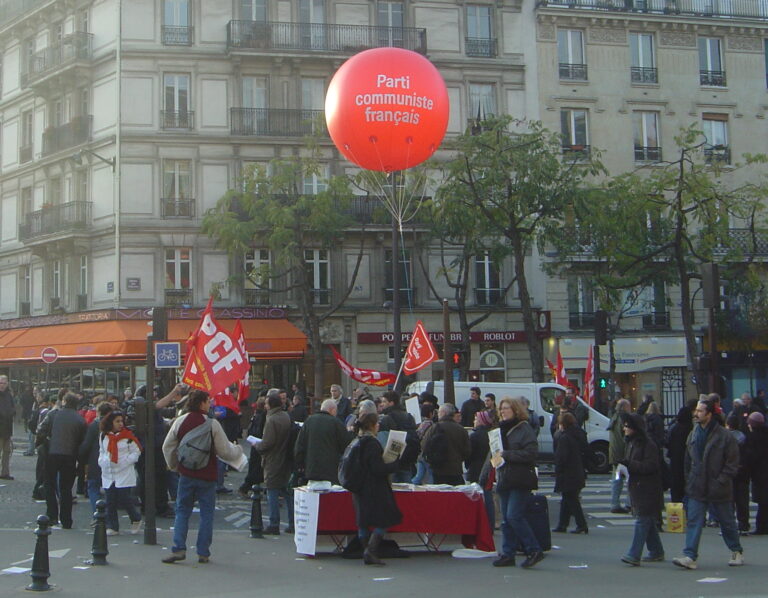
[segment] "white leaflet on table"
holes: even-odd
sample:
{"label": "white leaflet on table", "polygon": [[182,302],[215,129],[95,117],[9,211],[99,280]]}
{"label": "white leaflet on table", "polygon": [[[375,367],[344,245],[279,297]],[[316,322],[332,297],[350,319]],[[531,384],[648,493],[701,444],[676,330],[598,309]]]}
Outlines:
{"label": "white leaflet on table", "polygon": [[385,463],[391,463],[401,457],[405,449],[406,441],[406,432],[398,430],[390,430],[384,450],[383,459]]}

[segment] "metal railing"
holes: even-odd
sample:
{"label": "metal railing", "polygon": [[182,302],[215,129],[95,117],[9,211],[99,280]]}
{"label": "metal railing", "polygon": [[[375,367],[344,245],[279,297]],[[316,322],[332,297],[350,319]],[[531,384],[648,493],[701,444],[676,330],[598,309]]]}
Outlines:
{"label": "metal railing", "polygon": [[43,131],[42,155],[47,156],[62,150],[76,146],[89,141],[91,137],[92,123],[93,117],[89,115],[73,118],[69,123],[56,127],[51,127]]}
{"label": "metal railing", "polygon": [[355,53],[363,50],[380,47],[398,47],[426,54],[426,28],[349,25],[314,23],[272,22],[233,20],[227,24],[227,46],[228,50],[237,49],[323,51],[332,52]]}
{"label": "metal railing", "polygon": [[655,313],[645,314],[642,317],[642,321],[643,329],[648,330],[666,330],[670,328],[670,314],[667,312],[653,312]]}
{"label": "metal railing", "polygon": [[569,327],[572,329],[577,329],[594,328],[595,320],[595,312],[569,312]]}
{"label": "metal railing", "polygon": [[195,215],[195,199],[183,198],[185,199],[175,198],[161,198],[161,218],[193,218]]}
{"label": "metal railing", "polygon": [[321,110],[289,109],[257,108],[230,108],[231,135],[254,135],[265,136],[298,137],[314,134],[327,135],[324,120],[320,117],[325,113]]}
{"label": "metal railing", "polygon": [[191,305],[193,301],[193,289],[189,288],[179,289],[164,289],[164,305],[171,307],[182,307]]}
{"label": "metal railing", "polygon": [[162,129],[194,129],[194,111],[169,111],[163,110],[161,113],[161,117],[160,121]]}
{"label": "metal railing", "polygon": [[658,69],[654,67],[639,67],[631,66],[631,83],[641,83],[654,84],[658,83]]}
{"label": "metal railing", "polygon": [[725,71],[720,71],[700,70],[700,85],[707,86],[726,87],[727,80]]}
{"label": "metal railing", "polygon": [[330,289],[318,289],[312,288],[310,292],[312,299],[314,305],[326,305],[330,304]]}
{"label": "metal railing", "polygon": [[725,253],[727,249],[737,249],[746,255],[757,256],[768,256],[768,234],[758,232],[745,228],[730,228],[728,232],[729,247],[721,249],[718,253]]}
{"label": "metal railing", "polygon": [[28,241],[45,235],[58,234],[85,230],[90,223],[92,203],[83,201],[74,201],[63,204],[48,206],[26,215],[24,221],[19,228],[19,237],[21,241]]}
{"label": "metal railing", "polygon": [[6,25],[10,24],[12,20],[27,13],[30,13],[51,0],[3,0],[0,4],[0,30]]}
{"label": "metal railing", "polygon": [[717,146],[704,147],[703,151],[706,163],[711,164],[715,163],[724,164],[731,164],[731,155],[730,148],[727,146],[717,145]]}
{"label": "metal railing", "polygon": [[723,17],[728,18],[737,17],[763,20],[768,18],[768,6],[761,0],[538,0],[537,7],[542,8],[548,7],[586,10],[620,12],[634,12],[705,17]]}
{"label": "metal railing", "polygon": [[194,44],[194,27],[190,26],[169,26],[163,25],[161,29],[161,41],[163,45],[169,45],[188,46]]}
{"label": "metal railing", "polygon": [[481,306],[504,305],[499,303],[502,296],[503,289],[499,288],[475,288],[475,301],[477,305]]}
{"label": "metal railing", "polygon": [[559,77],[561,80],[588,81],[588,69],[586,64],[566,63],[559,63]]}
{"label": "metal railing", "polygon": [[494,38],[469,38],[468,36],[465,40],[466,55],[472,57],[485,57],[492,58],[497,56],[497,40]]}
{"label": "metal railing", "polygon": [[646,146],[636,146],[634,148],[634,160],[637,162],[659,162],[662,158],[662,151],[660,147]]}
{"label": "metal railing", "polygon": [[243,288],[243,294],[245,305],[249,306],[260,305],[270,305],[270,291],[266,289]]}
{"label": "metal railing", "polygon": [[33,144],[28,144],[30,145],[25,145],[20,147],[19,152],[19,162],[23,164],[32,160],[33,156]]}
{"label": "metal railing", "polygon": [[21,85],[25,87],[53,72],[79,61],[90,61],[93,57],[92,45],[93,41],[93,34],[82,32],[74,32],[63,37],[57,45],[48,47],[32,55],[23,67],[21,75]]}

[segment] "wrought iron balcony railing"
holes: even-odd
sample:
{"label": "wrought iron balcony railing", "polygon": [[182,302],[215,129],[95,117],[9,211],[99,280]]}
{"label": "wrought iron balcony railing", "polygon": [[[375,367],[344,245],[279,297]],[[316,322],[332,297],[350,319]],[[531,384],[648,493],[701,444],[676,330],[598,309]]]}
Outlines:
{"label": "wrought iron balcony railing", "polygon": [[163,25],[161,30],[162,42],[163,45],[187,46],[194,44],[194,27],[190,26],[169,26]]}
{"label": "wrought iron balcony railing", "polygon": [[637,162],[659,162],[662,158],[662,151],[660,147],[646,146],[639,146],[635,145],[634,150],[634,160]]}
{"label": "wrought iron balcony railing", "polygon": [[643,330],[666,330],[670,329],[670,316],[669,312],[653,312],[655,313],[645,314],[642,317]]}
{"label": "wrought iron balcony railing", "polygon": [[546,7],[575,9],[592,11],[635,12],[703,17],[724,18],[731,18],[735,17],[764,20],[768,18],[768,6],[761,0],[537,0],[537,7],[542,8]]}
{"label": "wrought iron balcony railing", "polygon": [[244,288],[243,293],[245,305],[249,306],[260,305],[270,305],[270,290],[266,289],[250,288]]}
{"label": "wrought iron balcony railing", "polygon": [[170,219],[173,218],[193,218],[195,215],[195,199],[183,198],[185,199],[175,198],[161,198],[161,217]]}
{"label": "wrought iron balcony railing", "polygon": [[497,56],[497,40],[494,38],[471,38],[467,37],[465,40],[466,55],[472,57],[484,57],[493,58]]}
{"label": "wrought iron balcony railing", "polygon": [[26,13],[31,12],[50,0],[3,0],[0,4],[0,28],[8,24],[14,19]]}
{"label": "wrought iron balcony railing", "polygon": [[700,70],[700,85],[705,86],[726,87],[727,80],[725,71]]}
{"label": "wrought iron balcony railing", "polygon": [[703,151],[706,163],[711,164],[731,164],[731,154],[729,146],[719,145],[715,146],[705,147]]}
{"label": "wrought iron balcony railing", "polygon": [[47,206],[26,215],[24,222],[19,226],[19,237],[22,242],[29,241],[47,235],[68,233],[86,230],[90,222],[92,203],[83,201],[72,201],[64,204]]}
{"label": "wrought iron balcony railing", "polygon": [[631,69],[631,82],[633,83],[658,84],[658,69],[654,67],[636,67],[634,65]]}
{"label": "wrought iron balcony railing", "polygon": [[185,129],[190,130],[194,128],[194,111],[161,111],[161,119],[160,121],[162,129]]}
{"label": "wrought iron balcony railing", "polygon": [[483,306],[504,305],[499,303],[504,289],[498,288],[475,288],[475,301],[478,306]]}
{"label": "wrought iron balcony railing", "polygon": [[164,302],[166,306],[173,307],[181,307],[190,306],[193,301],[193,289],[189,288],[175,289],[164,289]]}
{"label": "wrought iron balcony railing", "polygon": [[94,34],[83,32],[74,32],[63,37],[59,43],[39,51],[30,56],[27,63],[22,67],[21,80],[22,87],[26,87],[49,74],[72,64],[79,62],[92,60],[93,56],[92,46]]}
{"label": "wrought iron balcony railing", "polygon": [[594,328],[595,320],[595,316],[594,312],[569,312],[569,327],[572,329],[579,329]]}
{"label": "wrought iron balcony railing", "polygon": [[559,77],[561,80],[584,81],[588,81],[588,68],[586,64],[564,63],[559,63]]}
{"label": "wrought iron balcony railing", "polygon": [[90,140],[91,136],[93,116],[89,115],[73,118],[69,123],[56,127],[51,127],[43,131],[42,155],[47,156],[52,154],[82,144]]}
{"label": "wrought iron balcony railing", "polygon": [[728,247],[722,247],[718,248],[717,253],[723,255],[730,249],[735,249],[747,256],[768,256],[768,234],[756,231],[746,228],[732,228],[728,230]]}
{"label": "wrought iron balcony railing", "polygon": [[258,108],[230,108],[231,135],[247,135],[293,137],[300,137],[313,134],[327,135],[324,120],[320,117],[325,113],[321,110]]}
{"label": "wrought iron balcony railing", "polygon": [[356,53],[363,50],[380,47],[398,47],[426,54],[426,29],[420,28],[353,25],[233,20],[227,24],[227,47],[230,51],[247,49],[260,50],[291,50],[327,52]]}

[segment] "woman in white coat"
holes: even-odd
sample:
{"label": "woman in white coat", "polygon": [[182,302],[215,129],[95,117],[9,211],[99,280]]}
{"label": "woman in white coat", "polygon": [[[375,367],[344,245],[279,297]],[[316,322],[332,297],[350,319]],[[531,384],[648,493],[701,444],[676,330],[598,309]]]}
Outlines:
{"label": "woman in white coat", "polygon": [[121,411],[113,411],[102,419],[100,423],[101,434],[99,464],[102,474],[102,483],[106,496],[106,513],[107,535],[116,535],[120,532],[117,512],[118,507],[124,507],[131,521],[131,534],[137,534],[141,528],[141,516],[137,508],[134,493],[137,479],[135,466],[140,456],[142,449],[135,435],[124,426],[124,417]]}

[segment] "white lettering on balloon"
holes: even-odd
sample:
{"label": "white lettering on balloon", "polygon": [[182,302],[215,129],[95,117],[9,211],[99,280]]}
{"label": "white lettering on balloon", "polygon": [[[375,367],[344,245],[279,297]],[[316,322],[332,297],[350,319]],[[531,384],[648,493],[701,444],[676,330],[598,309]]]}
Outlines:
{"label": "white lettering on balloon", "polygon": [[[418,125],[420,120],[420,114],[417,109],[434,110],[434,100],[426,95],[419,95],[415,93],[381,93],[367,93],[357,94],[354,101],[356,106],[365,107],[365,122],[392,122],[396,126],[403,123]],[[390,77],[384,74],[377,74],[376,79],[376,88],[382,88],[399,89],[406,90],[411,88],[410,76]],[[388,105],[404,108],[411,108],[411,110],[377,110],[371,107],[373,105]]]}

